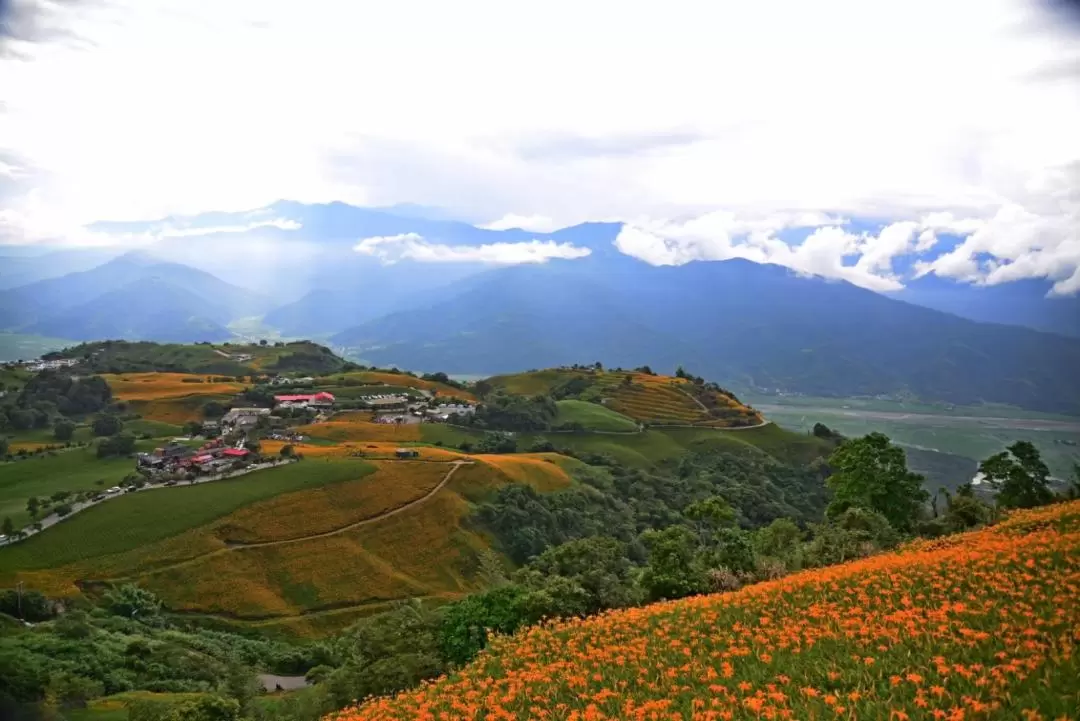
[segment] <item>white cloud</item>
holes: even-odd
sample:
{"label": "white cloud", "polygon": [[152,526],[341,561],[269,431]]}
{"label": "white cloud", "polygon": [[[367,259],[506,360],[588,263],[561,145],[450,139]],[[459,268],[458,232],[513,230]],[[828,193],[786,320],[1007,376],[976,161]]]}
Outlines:
{"label": "white cloud", "polygon": [[[1066,289],[1076,268],[1055,190],[1040,179],[1080,156],[1080,99],[1074,76],[1039,71],[1058,66],[1076,40],[1051,23],[1034,24],[1025,0],[912,0],[733,3],[675,0],[659,12],[645,0],[586,4],[557,0],[529,9],[488,0],[357,3],[311,0],[300,14],[286,0],[90,0],[51,4],[13,54],[0,53],[0,204],[11,234],[23,241],[80,235],[82,225],[97,220],[143,220],[215,210],[247,210],[282,198],[385,206],[413,202],[536,232],[591,220],[624,219],[632,226],[621,242],[669,263],[726,253],[781,259],[881,287],[893,284],[889,263],[906,253],[932,254],[946,233],[966,236],[971,245],[924,270],[983,283],[1042,272]],[[1040,238],[1018,250],[985,236],[1003,232],[1010,208],[1023,208]],[[844,217],[918,223],[867,238],[837,222]],[[822,228],[805,249],[779,247],[778,233],[794,225]],[[981,252],[996,257],[994,268],[974,262]],[[633,227],[664,242],[635,238]]]}
{"label": "white cloud", "polygon": [[571,244],[537,240],[513,243],[500,242],[491,244],[451,246],[429,242],[415,232],[390,236],[376,236],[363,239],[353,248],[356,252],[378,258],[388,265],[405,259],[431,263],[480,263],[506,265],[544,263],[552,259],[573,259],[585,257],[592,253],[589,249],[576,247]]}
{"label": "white cloud", "polygon": [[[626,224],[616,239],[616,246],[623,252],[656,265],[676,265],[698,260],[722,260],[742,258],[756,262],[778,264],[806,274],[847,280],[857,285],[879,291],[898,290],[902,285],[892,272],[892,259],[910,251],[918,223],[906,221],[888,225],[877,234],[851,232],[823,217],[772,217],[742,221],[730,213],[713,213],[681,223],[643,221],[636,224]],[[777,237],[776,233],[786,228],[815,227],[800,243],[789,243]],[[856,257],[855,263],[845,262]]]}
{"label": "white cloud", "polygon": [[538,215],[525,216],[509,213],[496,220],[478,227],[491,230],[523,229],[534,232],[550,232],[558,229],[558,225],[549,217]]}

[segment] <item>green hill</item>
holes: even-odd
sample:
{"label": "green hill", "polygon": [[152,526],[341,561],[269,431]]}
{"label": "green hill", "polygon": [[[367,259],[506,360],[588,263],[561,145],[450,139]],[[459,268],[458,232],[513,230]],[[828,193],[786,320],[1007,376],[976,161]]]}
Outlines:
{"label": "green hill", "polygon": [[296,372],[315,374],[335,373],[347,368],[349,364],[325,347],[309,341],[267,344],[183,344],[108,340],[85,343],[48,354],[45,358],[79,358],[87,369],[99,373],[168,372],[231,375],[245,375],[255,371],[283,373]]}
{"label": "green hill", "polygon": [[632,433],[638,430],[638,424],[630,418],[598,404],[575,400],[563,400],[557,402],[558,412],[555,422],[558,425],[573,423],[579,424],[583,429],[590,431],[613,432],[623,432]]}

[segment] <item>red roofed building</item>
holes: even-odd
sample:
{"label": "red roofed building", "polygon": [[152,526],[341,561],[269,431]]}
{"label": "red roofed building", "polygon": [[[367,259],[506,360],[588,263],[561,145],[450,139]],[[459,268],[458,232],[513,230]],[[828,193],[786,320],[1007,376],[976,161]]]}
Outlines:
{"label": "red roofed building", "polygon": [[222,453],[223,456],[231,458],[246,458],[250,453],[247,449],[229,448],[230,449],[225,449]]}
{"label": "red roofed building", "polygon": [[212,461],[214,457],[209,454],[205,454],[199,455],[191,459],[192,463],[200,465]]}
{"label": "red roofed building", "polygon": [[280,404],[300,405],[331,406],[335,403],[335,398],[332,394],[325,392],[319,392],[314,394],[301,394],[277,395],[274,397],[276,402]]}

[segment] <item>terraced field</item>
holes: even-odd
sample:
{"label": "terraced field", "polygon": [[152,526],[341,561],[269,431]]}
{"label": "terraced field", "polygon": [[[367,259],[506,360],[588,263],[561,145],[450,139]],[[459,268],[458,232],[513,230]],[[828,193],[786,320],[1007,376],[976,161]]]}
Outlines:
{"label": "terraced field", "polygon": [[489,383],[512,393],[527,395],[550,392],[561,384],[574,379],[582,379],[591,387],[583,394],[583,398],[591,395],[606,407],[631,419],[652,425],[672,426],[687,425],[721,428],[756,426],[764,423],[764,418],[756,411],[725,394],[700,388],[687,379],[634,372],[600,372],[580,370],[549,369],[541,371],[491,378]]}

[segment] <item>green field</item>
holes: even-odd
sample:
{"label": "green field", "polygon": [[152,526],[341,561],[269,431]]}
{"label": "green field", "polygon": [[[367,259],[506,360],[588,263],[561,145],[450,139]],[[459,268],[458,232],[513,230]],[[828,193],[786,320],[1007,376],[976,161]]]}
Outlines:
{"label": "green field", "polygon": [[558,412],[554,424],[559,424],[575,422],[580,424],[587,430],[609,432],[635,432],[638,428],[638,424],[630,418],[598,404],[579,400],[562,400],[557,402]]}
{"label": "green field", "polygon": [[31,520],[26,510],[26,502],[31,496],[46,497],[58,491],[77,491],[107,488],[116,484],[134,469],[134,462],[128,458],[98,459],[94,447],[59,451],[54,455],[41,455],[17,461],[0,463],[0,519],[10,516],[16,527],[26,526]]}
{"label": "green field", "polygon": [[1000,414],[1003,408],[997,407],[998,415],[973,416],[968,413],[971,409],[957,411],[963,415],[919,413],[913,410],[900,415],[893,410],[855,408],[845,400],[834,400],[834,406],[769,406],[765,414],[776,423],[796,431],[806,432],[818,421],[849,437],[861,436],[871,432],[882,432],[901,445],[926,451],[934,451],[963,457],[979,462],[1016,441],[1027,440],[1037,445],[1052,474],[1060,478],[1070,477],[1074,463],[1080,463],[1080,421],[1072,420],[1069,426],[1052,427],[1058,419],[1046,417],[1035,418],[1032,413],[1010,418]]}
{"label": "green field", "polygon": [[[287,492],[360,478],[375,470],[371,465],[354,460],[334,461],[321,458],[257,472],[235,479],[128,494],[93,507],[21,543],[0,549],[0,574],[17,570],[49,568],[77,561],[131,550],[207,523],[248,504]],[[131,460],[123,459],[125,472],[131,468]]]}

